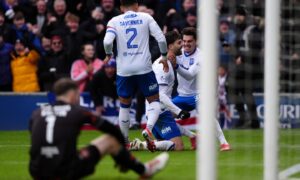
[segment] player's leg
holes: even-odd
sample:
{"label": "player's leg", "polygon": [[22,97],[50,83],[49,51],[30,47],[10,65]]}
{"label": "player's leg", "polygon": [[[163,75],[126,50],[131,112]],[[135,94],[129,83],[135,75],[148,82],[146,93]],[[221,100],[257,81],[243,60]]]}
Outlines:
{"label": "player's leg", "polygon": [[183,96],[176,96],[176,97],[172,99],[172,102],[181,109],[184,110],[188,111],[192,111],[192,110],[196,109],[196,107],[197,97],[195,96],[181,97]]}
{"label": "player's leg", "polygon": [[231,150],[231,148],[225,137],[224,133],[223,132],[217,119],[215,119],[216,127],[216,135],[220,143],[220,151],[227,151]]}
{"label": "player's leg", "polygon": [[131,98],[134,92],[134,85],[132,82],[132,77],[127,77],[117,76],[116,80],[117,84],[117,91],[119,98],[120,102],[119,117],[119,123],[120,129],[122,133],[125,138],[125,143],[128,144],[129,144],[129,136],[130,118],[130,114]]}
{"label": "player's leg", "polygon": [[119,167],[121,172],[125,172],[130,169],[131,170],[144,177],[149,177],[153,175],[159,171],[163,168],[164,168],[168,160],[169,155],[165,153],[160,155],[156,157],[152,160],[146,163],[142,163],[139,161],[124,147],[113,137],[109,135],[104,135],[92,141],[91,144],[98,149],[99,153],[102,157],[107,154],[111,155]]}
{"label": "player's leg", "polygon": [[158,84],[154,73],[152,71],[146,74],[136,76],[136,81],[140,90],[146,98],[149,104],[149,108],[147,108],[147,124],[145,130],[142,131],[143,136],[148,144],[149,149],[150,151],[154,151],[155,150],[155,146],[153,140],[152,130],[158,118],[161,111],[161,109],[159,99],[159,93]]}
{"label": "player's leg", "polygon": [[[159,119],[155,125],[153,131],[156,138],[160,137],[159,138],[165,141],[170,141],[174,143],[174,147],[173,150],[183,150],[184,148],[183,142],[181,136],[181,134],[179,128],[178,128],[175,120],[170,111],[165,111],[164,113],[160,114]],[[161,146],[161,149],[165,148],[169,148],[163,150],[171,150],[173,149],[169,149],[172,147],[170,143],[168,147],[168,145],[167,142],[159,141],[162,144],[156,144],[158,150]]]}
{"label": "player's leg", "polygon": [[196,141],[196,134],[193,132],[184,127],[177,123],[177,126],[180,131],[181,134],[185,136],[189,137],[191,144],[191,149],[195,150],[197,146]]}

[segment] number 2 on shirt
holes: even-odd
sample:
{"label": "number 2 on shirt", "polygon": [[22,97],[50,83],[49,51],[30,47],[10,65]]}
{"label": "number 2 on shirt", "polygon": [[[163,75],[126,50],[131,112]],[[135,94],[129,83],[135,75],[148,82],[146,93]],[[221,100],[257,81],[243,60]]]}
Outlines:
{"label": "number 2 on shirt", "polygon": [[130,28],[126,29],[126,34],[130,34],[128,33],[132,34],[128,41],[127,42],[127,48],[130,49],[134,48],[138,48],[138,45],[136,44],[132,44],[132,42],[135,38],[137,35],[137,29],[135,28]]}

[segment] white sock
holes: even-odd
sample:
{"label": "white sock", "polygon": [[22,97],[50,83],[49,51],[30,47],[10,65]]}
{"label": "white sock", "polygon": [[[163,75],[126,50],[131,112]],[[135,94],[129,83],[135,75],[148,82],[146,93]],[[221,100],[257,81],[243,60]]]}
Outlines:
{"label": "white sock", "polygon": [[162,140],[164,141],[155,141],[156,150],[164,151],[168,151],[176,149],[175,148],[175,143],[171,141],[167,140]]}
{"label": "white sock", "polygon": [[149,108],[147,110],[147,116],[148,118],[146,128],[150,130],[151,133],[154,126],[157,121],[158,118],[161,111],[160,103],[156,101],[155,101],[149,104]]}
{"label": "white sock", "polygon": [[193,132],[184,127],[177,123],[176,123],[178,128],[179,128],[181,135],[187,136],[187,137],[191,138],[196,136],[197,135]]}
{"label": "white sock", "polygon": [[130,118],[129,113],[130,109],[128,108],[126,108],[120,107],[119,114],[119,126],[122,133],[125,138],[125,142],[126,144],[129,143],[129,138],[128,133],[129,135]]}
{"label": "white sock", "polygon": [[218,139],[221,145],[222,144],[228,144],[228,143],[220,126],[219,122],[216,120],[215,119],[216,125],[216,134]]}

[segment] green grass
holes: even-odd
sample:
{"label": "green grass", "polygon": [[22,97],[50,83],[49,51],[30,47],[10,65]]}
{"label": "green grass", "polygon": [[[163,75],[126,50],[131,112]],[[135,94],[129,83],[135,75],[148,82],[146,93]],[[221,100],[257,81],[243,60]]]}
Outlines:
{"label": "green grass", "polygon": [[[228,140],[231,143],[233,150],[229,152],[218,153],[218,179],[223,180],[229,180],[242,179],[244,180],[263,179],[263,130],[231,130],[225,132]],[[28,131],[0,131],[0,179],[30,179],[28,172],[28,155],[30,140]],[[165,180],[186,180],[195,179],[196,169],[196,155],[195,151],[188,150],[181,152],[170,152],[170,161],[166,169],[158,174],[154,179]],[[293,165],[300,163],[300,130],[281,130],[280,135],[280,162],[279,167],[281,171]],[[137,179],[138,176],[131,172],[124,174],[119,173],[114,167],[114,163],[111,158],[107,156],[100,162],[94,175],[86,178],[91,180],[94,179]],[[96,131],[83,131],[79,140],[79,146],[84,146],[91,140],[100,134]],[[144,151],[132,152],[136,157],[143,161],[148,161],[160,152],[152,153]],[[141,137],[140,131],[131,131],[130,137]],[[185,137],[186,150],[190,148],[189,140]],[[300,178],[300,172],[293,177]]]}

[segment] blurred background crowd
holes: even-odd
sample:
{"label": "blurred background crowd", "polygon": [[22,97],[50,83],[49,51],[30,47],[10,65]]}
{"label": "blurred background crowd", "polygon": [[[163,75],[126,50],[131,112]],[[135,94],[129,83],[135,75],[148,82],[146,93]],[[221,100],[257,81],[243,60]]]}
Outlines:
{"label": "blurred background crowd", "polygon": [[[119,0],[0,0],[0,91],[29,92],[51,91],[53,83],[61,77],[70,77],[79,83],[81,91],[89,91],[97,95],[93,81],[94,76],[103,74],[108,78],[114,78],[115,70],[115,63],[104,66],[102,60],[105,56],[103,45],[103,39],[105,34],[107,22],[113,17],[121,13],[119,8],[120,4]],[[222,82],[226,87],[228,99],[234,104],[242,116],[244,109],[244,103],[247,104],[248,110],[255,116],[255,104],[253,96],[253,92],[263,92],[264,46],[264,28],[265,24],[264,13],[264,0],[218,0],[218,6],[215,12],[219,14],[219,40],[218,44],[219,62],[219,73],[221,77],[227,77]],[[281,19],[281,92],[295,93],[300,91],[300,0],[283,0],[282,4]],[[164,32],[175,30],[179,32],[186,27],[197,27],[197,10],[199,6],[196,0],[140,0],[139,11],[151,14],[158,23]],[[152,38],[149,43],[153,61],[160,55],[156,41]],[[114,87],[113,83],[108,87],[97,87],[101,91],[116,92],[109,89]],[[144,104],[144,99],[138,100],[138,104]],[[111,96],[117,98],[114,92]]]}

